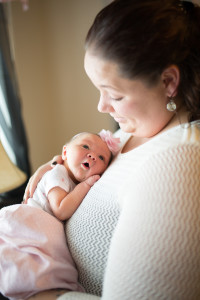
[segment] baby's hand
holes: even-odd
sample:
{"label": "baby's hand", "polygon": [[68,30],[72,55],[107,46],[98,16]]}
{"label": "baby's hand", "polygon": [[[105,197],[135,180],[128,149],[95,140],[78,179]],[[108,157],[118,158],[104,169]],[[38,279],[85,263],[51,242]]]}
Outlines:
{"label": "baby's hand", "polygon": [[100,179],[100,176],[98,175],[94,175],[90,177],[85,180],[85,181],[91,188],[94,184],[94,183]]}

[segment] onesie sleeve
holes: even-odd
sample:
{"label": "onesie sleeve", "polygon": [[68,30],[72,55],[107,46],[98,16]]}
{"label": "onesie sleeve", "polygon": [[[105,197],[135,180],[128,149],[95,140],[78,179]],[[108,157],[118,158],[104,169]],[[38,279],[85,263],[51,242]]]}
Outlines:
{"label": "onesie sleeve", "polygon": [[200,299],[200,176],[200,147],[194,144],[177,146],[176,149],[166,150],[148,159],[138,171],[136,176],[129,183],[122,194],[124,198],[123,207],[111,244],[105,276],[102,300],[118,300],[125,299],[144,300],[151,299],[158,300],[162,299],[171,300],[193,300]]}
{"label": "onesie sleeve", "polygon": [[63,165],[56,165],[53,169],[45,174],[44,184],[45,190],[45,194],[48,195],[48,193],[51,189],[55,187],[59,187],[63,189],[67,192],[71,192],[70,191],[72,188],[72,182],[68,175],[68,173],[66,169]]}

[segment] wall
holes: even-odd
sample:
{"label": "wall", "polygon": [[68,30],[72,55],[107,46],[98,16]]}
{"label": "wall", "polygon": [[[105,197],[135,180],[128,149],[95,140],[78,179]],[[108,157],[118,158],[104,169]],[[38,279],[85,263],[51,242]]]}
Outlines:
{"label": "wall", "polygon": [[84,38],[97,12],[107,3],[103,0],[29,0],[29,11],[23,12],[20,2],[12,2],[7,9],[13,51],[22,105],[22,110],[28,141],[30,152],[30,159],[33,172],[42,164],[49,160],[56,154],[60,153],[63,145],[71,136],[81,131],[92,131],[97,132],[104,128],[113,131],[115,126],[113,122],[109,116],[98,113],[97,109],[98,97],[98,92],[90,82],[85,73],[83,67],[84,51]]}

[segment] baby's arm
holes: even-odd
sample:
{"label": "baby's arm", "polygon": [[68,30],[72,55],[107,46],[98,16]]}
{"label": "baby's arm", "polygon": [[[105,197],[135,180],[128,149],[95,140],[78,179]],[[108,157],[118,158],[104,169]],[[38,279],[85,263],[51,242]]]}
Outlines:
{"label": "baby's arm", "polygon": [[56,187],[50,190],[48,194],[48,199],[52,210],[55,216],[60,220],[65,220],[70,218],[76,210],[90,189],[93,185],[100,177],[99,175],[93,175],[86,180],[80,183],[69,193],[68,193],[60,187]]}

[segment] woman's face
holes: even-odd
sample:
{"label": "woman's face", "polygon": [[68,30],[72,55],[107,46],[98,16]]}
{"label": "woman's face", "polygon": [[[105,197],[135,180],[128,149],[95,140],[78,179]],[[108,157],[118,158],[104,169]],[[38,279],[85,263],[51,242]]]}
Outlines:
{"label": "woman's face", "polygon": [[156,85],[150,87],[141,80],[131,80],[121,77],[118,72],[117,65],[111,62],[101,59],[87,51],[85,57],[85,68],[87,75],[100,92],[100,99],[98,105],[98,110],[103,113],[109,113],[119,125],[123,131],[131,133],[135,136],[142,137],[149,137],[153,136],[162,130],[167,125],[174,115],[173,113],[167,111],[166,105],[169,101],[165,82],[160,78]]}

